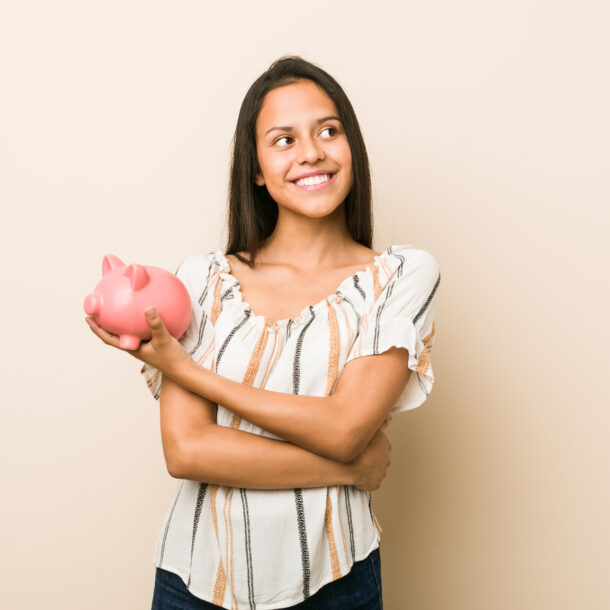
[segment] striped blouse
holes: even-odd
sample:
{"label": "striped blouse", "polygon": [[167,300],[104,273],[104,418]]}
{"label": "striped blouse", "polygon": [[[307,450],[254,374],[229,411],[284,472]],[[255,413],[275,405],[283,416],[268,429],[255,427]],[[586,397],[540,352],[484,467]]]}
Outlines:
{"label": "striped blouse", "polygon": [[[440,280],[439,268],[432,254],[411,245],[393,245],[379,254],[369,266],[343,280],[334,293],[317,303],[304,308],[298,317],[271,322],[253,312],[240,293],[240,286],[221,250],[191,255],[181,263],[176,273],[190,292],[193,310],[190,325],[180,341],[197,363],[225,377],[278,392],[316,396],[330,396],[345,364],[354,358],[383,352],[393,346],[404,347],[409,351],[408,367],[413,371],[392,412],[416,408],[429,396],[434,380],[429,354],[434,338],[434,302]],[[182,479],[161,526],[155,550],[154,565],[179,575],[193,595],[224,608],[268,610],[288,607],[304,601],[326,584],[347,574],[353,565],[379,546],[381,529],[371,507],[371,493],[346,485],[316,488],[268,490],[237,488]],[[275,439],[284,440],[218,405],[217,423]],[[161,373],[146,363],[141,371],[155,399],[159,399]]]}

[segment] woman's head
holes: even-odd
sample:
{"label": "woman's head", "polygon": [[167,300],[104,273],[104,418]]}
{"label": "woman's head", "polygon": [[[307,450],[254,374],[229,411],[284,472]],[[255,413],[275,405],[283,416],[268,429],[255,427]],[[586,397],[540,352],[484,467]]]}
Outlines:
{"label": "woman's head", "polygon": [[[309,201],[320,201],[319,214],[325,215],[325,193],[332,193],[335,198],[339,196],[344,207],[346,227],[352,238],[370,248],[372,237],[371,190],[368,160],[362,135],[351,103],[338,83],[322,69],[299,57],[285,56],[276,61],[251,85],[242,103],[234,136],[229,191],[229,238],[226,253],[248,252],[252,264],[260,244],[273,232],[278,218],[278,203],[288,206],[292,196],[298,204],[299,197],[310,196]],[[317,195],[300,190],[292,181],[299,176],[319,169],[328,170],[335,182],[330,184]],[[293,131],[276,130],[266,133],[270,128],[278,126],[272,119],[287,114],[294,119]],[[317,127],[315,138],[304,137],[311,120],[337,115],[337,119],[328,119]]]}

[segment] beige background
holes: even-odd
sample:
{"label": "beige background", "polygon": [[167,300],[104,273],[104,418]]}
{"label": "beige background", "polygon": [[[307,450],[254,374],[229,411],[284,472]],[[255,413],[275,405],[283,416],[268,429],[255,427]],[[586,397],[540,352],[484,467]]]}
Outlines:
{"label": "beige background", "polygon": [[172,269],[190,253],[222,247],[230,141],[243,95],[254,79],[279,55],[294,52],[321,65],[341,82],[356,109],[371,158],[376,212],[376,250],[393,243],[410,243],[434,253],[442,271],[433,362],[438,384],[423,407],[397,416],[389,430],[394,449],[391,471],[372,501],[383,529],[382,557],[385,610],[601,610],[610,607],[609,405],[605,370],[608,364],[609,86],[608,10],[605,2],[489,2],[481,0],[355,4],[351,2],[79,2],[53,2],[3,2],[0,11],[0,195],[2,199],[2,366],[0,607],[10,609],[125,610],[150,608],[154,576],[152,558],[157,532],[178,482],[167,475],[161,449],[158,409],[139,374],[140,362],[101,344],[85,325],[81,301],[99,280],[103,254]]}

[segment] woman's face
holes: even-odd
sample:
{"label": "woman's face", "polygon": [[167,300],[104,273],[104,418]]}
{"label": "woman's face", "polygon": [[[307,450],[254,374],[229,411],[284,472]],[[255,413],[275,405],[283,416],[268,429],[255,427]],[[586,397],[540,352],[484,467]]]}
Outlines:
{"label": "woman's face", "polygon": [[[300,214],[312,217],[324,217],[341,205],[350,191],[353,182],[351,150],[335,104],[325,92],[310,80],[274,88],[265,97],[256,124],[257,152],[261,172],[256,177],[256,185],[265,185],[272,198],[281,206]],[[297,179],[312,173],[319,174],[303,183]]]}

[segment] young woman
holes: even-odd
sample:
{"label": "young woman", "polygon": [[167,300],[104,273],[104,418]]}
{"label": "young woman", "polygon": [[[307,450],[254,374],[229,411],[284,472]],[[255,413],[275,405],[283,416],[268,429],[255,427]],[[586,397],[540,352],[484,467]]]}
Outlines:
{"label": "young woman", "polygon": [[[381,609],[380,528],[371,507],[371,490],[378,489],[389,464],[390,445],[383,431],[394,412],[418,407],[430,393],[434,379],[429,357],[434,334],[433,310],[440,277],[435,257],[410,245],[393,245],[380,252],[372,251],[371,186],[366,150],[353,108],[339,84],[322,69],[296,56],[277,59],[251,86],[242,103],[234,139],[230,187],[228,248],[187,256],[176,272],[191,294],[193,313],[189,328],[179,342],[171,337],[153,307],[150,312],[151,340],[128,352],[145,363],[142,372],[155,399],[160,399],[163,450],[170,475],[182,480],[160,531],[155,553],[156,577],[152,608],[301,609]],[[118,339],[89,321],[92,330],[107,344],[118,348]]]}

